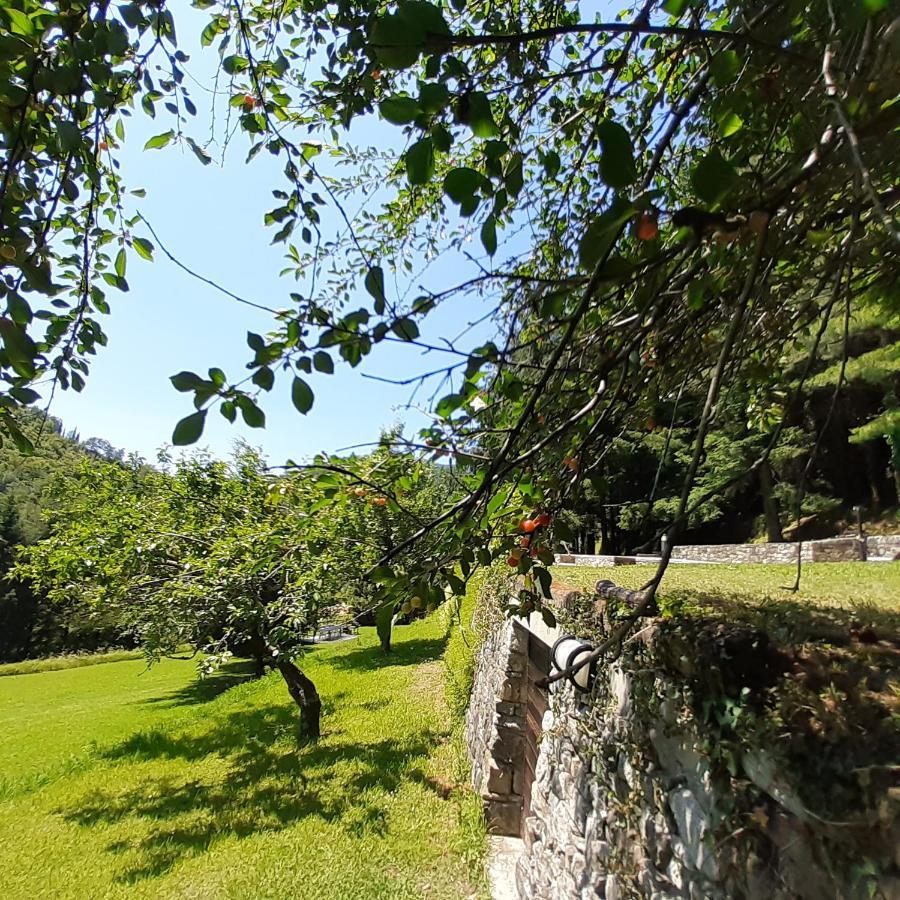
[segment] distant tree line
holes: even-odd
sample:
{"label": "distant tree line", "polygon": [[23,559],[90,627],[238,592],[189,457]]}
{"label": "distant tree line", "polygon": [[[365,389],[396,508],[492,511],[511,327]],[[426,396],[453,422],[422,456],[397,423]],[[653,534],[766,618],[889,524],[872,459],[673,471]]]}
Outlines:
{"label": "distant tree line", "polygon": [[134,646],[133,641],[104,610],[86,610],[74,595],[51,604],[40,589],[10,572],[22,549],[48,536],[46,491],[52,483],[70,477],[78,467],[96,460],[124,460],[125,453],[99,437],[81,440],[76,431],[64,432],[60,420],[35,413],[28,415],[23,428],[37,440],[36,452],[26,456],[9,440],[0,445],[0,607],[0,663],[72,651],[91,651],[110,646]]}

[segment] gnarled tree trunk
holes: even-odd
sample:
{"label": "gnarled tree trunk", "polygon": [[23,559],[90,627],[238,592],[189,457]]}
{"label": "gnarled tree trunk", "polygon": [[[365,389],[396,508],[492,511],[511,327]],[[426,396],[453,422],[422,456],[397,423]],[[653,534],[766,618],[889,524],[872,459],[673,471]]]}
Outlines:
{"label": "gnarled tree trunk", "polygon": [[299,708],[301,714],[299,731],[301,738],[318,739],[320,735],[321,700],[313,682],[301,672],[290,660],[281,659],[276,663],[286,683],[289,693]]}

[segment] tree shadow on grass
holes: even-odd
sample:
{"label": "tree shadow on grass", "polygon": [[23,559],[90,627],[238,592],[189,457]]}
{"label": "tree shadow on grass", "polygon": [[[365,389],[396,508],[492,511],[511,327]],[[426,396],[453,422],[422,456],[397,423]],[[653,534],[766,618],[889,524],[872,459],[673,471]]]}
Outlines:
{"label": "tree shadow on grass", "polygon": [[[217,840],[282,830],[304,819],[318,819],[356,835],[376,835],[385,832],[390,798],[406,781],[430,785],[427,773],[428,756],[444,736],[426,729],[409,736],[351,743],[337,725],[327,726],[323,740],[298,747],[296,739],[297,713],[293,706],[277,704],[219,713],[209,719],[209,727],[202,731],[173,732],[160,729],[144,730],[102,753],[107,760],[136,763],[175,760],[184,762],[175,775],[150,775],[121,789],[113,786],[93,790],[59,812],[66,820],[87,827],[133,821],[137,837],[111,843],[107,849],[124,857],[117,880],[129,884],[164,874],[183,859],[206,853]],[[343,695],[326,696],[328,708],[339,704],[345,717],[378,715],[370,700]],[[414,647],[405,644],[403,658],[410,662],[427,658],[435,648],[427,640]],[[223,772],[216,760],[222,760],[228,771]],[[215,772],[196,778],[197,772]]]}
{"label": "tree shadow on grass", "polygon": [[143,704],[151,704],[166,708],[197,705],[209,702],[236,685],[252,680],[257,677],[253,660],[232,660],[210,675],[202,678],[197,677],[181,688],[160,696],[138,701]]}
{"label": "tree shadow on grass", "polygon": [[384,653],[379,645],[364,647],[340,654],[336,654],[328,663],[336,669],[368,670],[387,667],[420,664],[438,660],[442,656],[446,643],[445,638],[418,638],[393,644],[390,653]]}

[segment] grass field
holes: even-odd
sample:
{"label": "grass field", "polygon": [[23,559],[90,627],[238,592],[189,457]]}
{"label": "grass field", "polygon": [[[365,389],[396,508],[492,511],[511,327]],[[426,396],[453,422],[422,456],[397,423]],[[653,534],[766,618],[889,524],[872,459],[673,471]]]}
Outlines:
{"label": "grass field", "polygon": [[[900,562],[886,563],[812,563],[803,565],[800,590],[791,592],[797,570],[791,565],[672,564],[666,570],[658,596],[662,614],[679,613],[762,627],[779,641],[797,644],[809,641],[822,641],[858,633],[861,628],[872,627],[877,635],[895,640],[900,636]],[[642,587],[656,572],[655,565],[603,567],[554,567],[554,578],[576,588],[591,590],[600,579],[608,579],[621,586],[634,589]]]}
{"label": "grass field", "polygon": [[371,631],[363,628],[360,639],[315,650],[303,664],[323,695],[323,739],[299,749],[295,737],[296,715],[279,675],[247,681],[238,664],[211,681],[196,682],[194,662],[168,660],[148,672],[140,660],[0,678],[0,895],[4,898],[279,898],[361,900],[388,898],[462,898],[483,896],[482,859],[484,836],[476,797],[461,787],[464,774],[445,696],[442,673],[446,628],[439,615],[397,631],[396,652],[384,658]]}
{"label": "grass field", "polygon": [[[900,610],[900,562],[892,563],[809,563],[803,565],[799,592],[794,593],[787,589],[794,583],[796,572],[794,565],[748,564],[735,565],[715,564],[670,564],[660,586],[660,598],[682,597],[697,600],[728,598],[752,603],[771,602],[786,602],[844,609],[872,608],[889,611]],[[608,579],[626,588],[639,588],[655,574],[656,565],[642,565],[595,568],[591,567],[561,566],[553,568],[554,577],[575,587],[591,589],[599,579]]]}
{"label": "grass field", "polygon": [[140,659],[144,657],[143,651],[137,650],[113,650],[95,653],[78,653],[66,654],[38,659],[30,659],[19,662],[0,664],[0,677],[13,675],[28,674],[88,666],[133,659]]}

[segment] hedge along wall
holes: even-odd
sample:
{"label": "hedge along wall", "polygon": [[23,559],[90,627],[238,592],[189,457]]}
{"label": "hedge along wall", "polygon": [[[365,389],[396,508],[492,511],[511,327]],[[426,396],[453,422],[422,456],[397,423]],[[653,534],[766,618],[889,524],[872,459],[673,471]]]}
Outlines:
{"label": "hedge along wall", "polygon": [[[813,621],[798,622],[796,643],[770,637],[767,630],[733,612],[726,621],[679,615],[651,621],[626,644],[619,659],[598,673],[591,695],[580,695],[564,682],[553,688],[531,792],[531,814],[521,823],[525,846],[517,867],[517,887],[521,898],[564,900],[603,897],[758,898],[900,897],[900,801],[898,724],[891,719],[891,697],[897,697],[898,644],[882,638],[864,644],[829,623],[826,646],[816,639]],[[503,684],[512,639],[503,634],[513,626],[503,622],[482,646],[473,696],[483,698],[492,679]],[[588,604],[567,614],[569,630],[599,641],[611,616]],[[470,751],[484,748],[470,722]]]}

